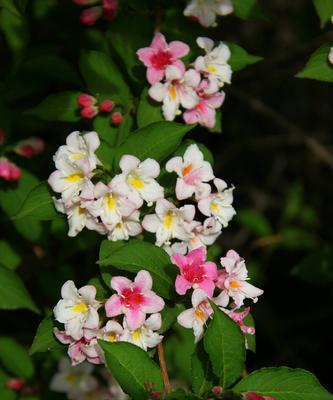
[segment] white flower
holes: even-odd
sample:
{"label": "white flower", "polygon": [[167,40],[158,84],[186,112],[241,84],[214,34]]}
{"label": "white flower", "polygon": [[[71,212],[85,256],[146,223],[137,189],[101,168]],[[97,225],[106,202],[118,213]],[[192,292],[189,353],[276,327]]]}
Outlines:
{"label": "white flower", "polygon": [[218,46],[214,48],[214,41],[208,38],[200,37],[197,40],[197,45],[206,51],[206,56],[200,56],[195,60],[194,65],[196,70],[206,75],[209,82],[209,84],[205,92],[207,94],[211,94],[215,93],[226,83],[231,83],[232,70],[228,62],[231,54],[228,46],[221,42]]}
{"label": "white flower", "polygon": [[227,184],[222,180],[217,178],[213,180],[218,192],[216,193],[212,193],[208,196],[199,200],[198,207],[202,214],[208,216],[213,216],[223,227],[227,227],[229,222],[233,217],[236,213],[236,212],[232,205],[233,201],[233,193],[234,187],[227,189]]}
{"label": "white flower", "polygon": [[169,245],[172,239],[186,240],[190,239],[191,235],[188,224],[193,220],[195,213],[195,207],[192,205],[188,205],[178,208],[172,203],[165,199],[161,199],[157,201],[155,210],[156,214],[146,215],[142,222],[143,228],[148,231],[156,234],[156,245],[161,246],[164,244]]}
{"label": "white flower", "polygon": [[333,47],[331,47],[330,50],[328,57],[329,62],[332,64],[333,64]]}
{"label": "white flower", "polygon": [[162,340],[164,337],[155,332],[161,328],[161,314],[155,313],[150,316],[144,323],[141,327],[133,331],[129,330],[125,320],[124,323],[124,332],[120,340],[128,342],[136,345],[147,351],[146,349],[156,347]]}
{"label": "white flower", "polygon": [[119,341],[124,332],[123,328],[117,321],[113,320],[109,320],[106,324],[100,331],[100,338],[106,341],[113,342]]}
{"label": "white flower", "polygon": [[159,185],[155,179],[160,174],[160,167],[157,161],[149,158],[141,162],[138,158],[131,155],[123,155],[119,163],[122,173],[114,177],[112,186],[114,190],[123,193],[124,196],[128,196],[129,200],[136,204],[137,208],[141,207],[143,203],[143,200],[149,203],[164,197],[164,189]]}
{"label": "white flower", "polygon": [[61,293],[62,299],[58,301],[58,302],[54,309],[55,319],[59,322],[65,324],[65,331],[66,335],[71,336],[73,339],[78,340],[82,338],[83,334],[83,328],[96,329],[99,323],[99,318],[97,310],[100,306],[99,302],[95,300],[96,292],[96,288],[91,285],[87,285],[77,290],[73,281],[69,280],[62,285]]}
{"label": "white flower", "polygon": [[166,69],[166,79],[165,83],[158,82],[151,86],[149,93],[150,97],[159,102],[163,102],[162,108],[165,119],[172,122],[176,116],[180,114],[180,106],[186,109],[193,109],[199,101],[199,97],[196,93],[195,89],[199,86],[201,78],[199,73],[193,69],[189,69],[185,73],[175,66],[168,66]]}
{"label": "white flower", "polygon": [[207,182],[214,179],[213,169],[208,161],[204,161],[204,157],[198,146],[195,144],[191,144],[186,150],[183,157],[174,157],[166,163],[166,170],[169,172],[176,172],[178,176],[176,186],[176,195],[178,200],[183,200],[189,198],[195,193],[200,198],[204,193],[208,194],[210,190],[210,186],[207,184],[203,184],[203,182]]}
{"label": "white flower", "polygon": [[124,240],[128,240],[130,237],[139,235],[143,231],[139,220],[140,212],[135,210],[130,216],[126,218],[122,218],[122,220],[113,226],[108,231],[108,239],[112,241]]}
{"label": "white flower", "polygon": [[184,11],[184,15],[188,17],[193,17],[198,19],[199,23],[205,27],[213,27],[217,26],[216,21],[216,16],[218,15],[222,16],[227,15],[233,12],[233,8],[231,0],[191,0],[187,6]]}

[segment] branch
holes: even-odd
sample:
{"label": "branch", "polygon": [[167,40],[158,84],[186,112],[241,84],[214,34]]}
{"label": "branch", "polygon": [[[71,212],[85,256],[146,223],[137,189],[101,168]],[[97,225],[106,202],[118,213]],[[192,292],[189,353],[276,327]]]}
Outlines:
{"label": "branch", "polygon": [[162,373],[163,381],[165,392],[168,395],[170,393],[171,389],[171,387],[167,370],[167,367],[164,356],[164,351],[162,342],[160,343],[159,343],[157,347],[158,353],[159,362],[161,369]]}

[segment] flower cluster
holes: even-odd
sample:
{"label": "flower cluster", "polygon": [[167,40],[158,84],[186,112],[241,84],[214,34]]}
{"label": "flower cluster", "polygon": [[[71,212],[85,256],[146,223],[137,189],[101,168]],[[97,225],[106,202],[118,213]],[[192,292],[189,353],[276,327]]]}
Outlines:
{"label": "flower cluster", "polygon": [[[173,157],[166,164],[166,171],[177,175],[174,200],[164,198],[164,189],[156,180],[160,172],[160,165],[153,159],[140,160],[132,155],[124,155],[120,160],[121,173],[112,177],[108,184],[96,180],[105,169],[95,153],[100,143],[97,133],[91,132],[81,135],[76,131],[67,136],[66,145],[60,147],[54,156],[54,160],[57,170],[51,174],[48,181],[54,191],[61,194],[60,198],[54,200],[57,210],[67,215],[69,227],[68,236],[75,236],[85,227],[106,235],[110,241],[127,240],[145,230],[156,234],[156,245],[161,246],[170,254],[176,251],[185,254],[187,250],[213,244],[235,214],[235,210],[232,206],[234,187],[228,188],[225,182],[215,177],[210,163],[206,161],[198,146],[194,144],[189,146],[182,157]],[[155,205],[155,214],[148,213],[140,222],[140,209],[146,203],[148,207]],[[187,204],[177,204],[184,200],[188,200]],[[216,189],[212,190],[211,181]]]}
{"label": "flower cluster", "polygon": [[[77,290],[73,281],[67,281],[63,286],[61,292],[62,299],[58,302],[54,309],[55,319],[64,326],[64,330],[54,329],[54,334],[60,342],[68,346],[68,354],[74,366],[86,360],[94,364],[100,364],[104,362],[104,354],[98,343],[98,338],[110,342],[123,341],[134,344],[145,350],[156,346],[164,338],[156,332],[161,328],[161,316],[159,312],[164,308],[164,300],[152,291],[152,279],[148,271],[140,270],[133,281],[121,276],[116,276],[111,279],[111,288],[116,291],[104,304],[96,299],[96,288],[89,284]],[[100,309],[104,310],[107,318],[112,318],[105,322],[105,318],[101,318],[99,314]]]}
{"label": "flower cluster", "polygon": [[93,96],[86,93],[81,93],[77,98],[77,103],[80,108],[80,113],[83,118],[90,119],[94,118],[99,112],[109,114],[112,112],[110,119],[113,124],[117,126],[120,125],[123,119],[122,113],[119,111],[111,112],[115,109],[115,103],[110,99],[106,99],[100,102]]}
{"label": "flower cluster", "polygon": [[82,11],[80,15],[80,19],[81,23],[87,26],[91,26],[95,24],[98,19],[103,18],[104,20],[111,21],[115,18],[118,10],[118,0],[72,0],[73,3],[80,6],[90,6]]}
{"label": "flower cluster", "polygon": [[172,121],[183,112],[183,118],[186,124],[196,123],[212,129],[216,123],[216,109],[220,108],[224,102],[225,94],[221,89],[225,83],[231,83],[232,70],[229,64],[230,52],[229,47],[221,42],[214,48],[214,42],[208,38],[198,37],[197,42],[198,46],[205,50],[205,55],[198,57],[186,71],[184,63],[180,59],[188,54],[190,50],[188,45],[179,41],[167,43],[163,34],[156,33],[149,47],[138,49],[137,54],[139,58],[147,68],[147,79],[151,86],[149,90],[150,97],[156,101],[163,103],[162,108],[164,119]]}
{"label": "flower cluster", "polygon": [[206,1],[198,0],[191,0],[186,7],[184,11],[184,15],[192,20],[197,21],[206,28],[211,27],[217,27],[216,18],[218,16],[223,16],[231,14],[233,10],[232,0],[204,0]]}
{"label": "flower cluster", "polygon": [[[178,316],[178,323],[186,328],[193,329],[196,343],[202,338],[207,320],[212,316],[213,312],[212,308],[208,300],[213,301],[220,309],[231,317],[240,327],[244,334],[255,334],[254,327],[247,327],[243,320],[249,313],[251,307],[241,308],[244,304],[244,299],[251,299],[256,303],[258,296],[263,295],[263,291],[248,283],[248,273],[244,259],[239,256],[234,250],[229,250],[226,255],[220,259],[222,268],[218,270],[215,263],[206,261],[206,250],[203,246],[189,252],[186,256],[176,253],[171,256],[171,260],[179,269],[179,274],[175,280],[176,292],[180,295],[185,295],[188,290],[193,289],[191,300],[193,307],[184,311]],[[216,291],[219,291],[216,297],[213,297]]]}

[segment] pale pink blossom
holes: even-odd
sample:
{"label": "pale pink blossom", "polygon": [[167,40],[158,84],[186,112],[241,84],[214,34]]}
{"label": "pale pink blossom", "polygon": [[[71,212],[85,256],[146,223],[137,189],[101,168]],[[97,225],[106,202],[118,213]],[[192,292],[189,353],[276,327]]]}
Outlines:
{"label": "pale pink blossom", "polygon": [[149,47],[142,48],[137,51],[137,55],[147,68],[147,79],[150,84],[153,84],[162,80],[165,74],[165,70],[167,66],[175,66],[182,72],[186,71],[183,62],[178,59],[189,53],[189,46],[180,41],[175,41],[167,43],[163,34],[157,32],[154,37]]}
{"label": "pale pink blossom", "polygon": [[207,28],[217,26],[216,20],[216,16],[222,16],[227,15],[233,12],[233,6],[231,0],[191,0],[188,4],[184,11],[184,15],[188,17],[196,19],[202,25]]}
{"label": "pale pink blossom", "polygon": [[125,240],[129,240],[129,238],[139,235],[142,231],[142,227],[140,221],[140,211],[135,211],[127,217],[123,217],[119,222],[113,225],[108,227],[107,233],[108,235],[108,239],[112,241]]}

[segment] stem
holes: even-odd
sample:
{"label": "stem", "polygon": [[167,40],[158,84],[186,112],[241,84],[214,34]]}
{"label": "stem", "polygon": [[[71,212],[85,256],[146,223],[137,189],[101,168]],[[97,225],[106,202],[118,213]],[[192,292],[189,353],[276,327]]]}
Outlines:
{"label": "stem", "polygon": [[164,356],[164,351],[162,342],[160,343],[159,343],[157,347],[158,353],[159,362],[162,372],[163,381],[165,392],[168,395],[170,393],[171,389],[171,387],[167,370],[167,367]]}

